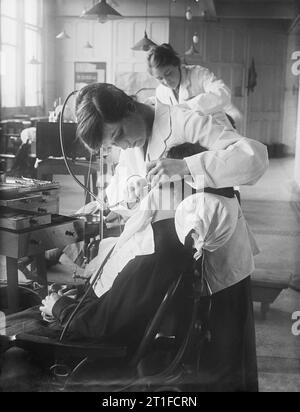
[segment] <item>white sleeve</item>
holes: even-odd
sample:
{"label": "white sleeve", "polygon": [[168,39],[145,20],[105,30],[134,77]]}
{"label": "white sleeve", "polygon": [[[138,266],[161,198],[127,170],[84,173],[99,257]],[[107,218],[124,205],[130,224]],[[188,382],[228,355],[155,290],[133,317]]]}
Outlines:
{"label": "white sleeve", "polygon": [[203,70],[201,67],[197,67],[192,74],[192,78],[191,79],[192,83],[197,82],[201,85],[204,90],[204,92],[185,102],[192,110],[199,111],[204,114],[209,114],[214,113],[220,111],[224,111],[225,107],[231,103],[231,94],[230,90],[221,79],[219,81],[214,74],[207,69]]}
{"label": "white sleeve", "polygon": [[203,188],[203,184],[207,187],[219,188],[232,186],[249,185],[256,183],[264,174],[268,167],[268,159],[267,150],[265,146],[259,142],[245,138],[240,138],[226,148],[213,151],[209,151],[186,158],[187,165],[192,176],[195,187],[199,190]]}
{"label": "white sleeve", "polygon": [[235,231],[237,224],[239,212],[239,206],[236,199],[228,199],[223,197],[202,192],[190,196],[182,201],[176,210],[175,219],[176,232],[183,245],[187,236],[192,230],[194,233],[193,238],[194,242],[194,246],[197,251],[194,257],[197,259],[201,257],[203,249],[213,252],[226,244]]}
{"label": "white sleeve", "polygon": [[185,158],[188,168],[193,179],[193,186],[200,190],[204,187],[222,188],[231,186],[248,185],[256,183],[268,168],[268,155],[266,146],[259,142],[239,135],[229,124],[223,113],[216,116],[202,116],[199,114],[195,113],[188,116],[185,126],[185,140],[193,143],[197,142],[208,149],[208,151]]}

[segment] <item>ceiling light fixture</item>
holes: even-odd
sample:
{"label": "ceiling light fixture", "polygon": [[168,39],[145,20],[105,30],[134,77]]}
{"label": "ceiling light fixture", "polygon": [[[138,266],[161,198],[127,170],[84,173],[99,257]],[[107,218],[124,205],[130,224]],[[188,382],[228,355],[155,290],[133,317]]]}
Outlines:
{"label": "ceiling light fixture", "polygon": [[97,21],[103,24],[110,20],[116,20],[121,19],[124,17],[122,15],[109,5],[107,4],[106,0],[101,0],[88,9],[83,11],[80,16],[82,18],[94,20],[99,20]]}
{"label": "ceiling light fixture", "polygon": [[57,39],[61,40],[70,39],[70,37],[65,30],[65,29],[57,35],[56,38]]}
{"label": "ceiling light fixture", "polygon": [[87,41],[84,46],[85,49],[92,49],[93,47],[89,41]]}
{"label": "ceiling light fixture", "polygon": [[187,7],[185,17],[186,15],[186,19],[189,21],[191,21],[193,17],[193,15],[191,7]]}
{"label": "ceiling light fixture", "polygon": [[32,56],[32,57],[28,63],[28,64],[33,65],[39,65],[42,63],[34,56]]}
{"label": "ceiling light fixture", "polygon": [[190,48],[185,52],[185,55],[189,56],[194,55],[199,55],[200,53],[196,47],[195,43],[193,41],[192,44]]}
{"label": "ceiling light fixture", "polygon": [[149,51],[151,47],[152,47],[156,46],[156,42],[155,44],[151,39],[150,40],[147,33],[148,17],[148,0],[146,0],[146,26],[143,39],[142,39],[138,42],[132,47],[132,50],[137,51]]}
{"label": "ceiling light fixture", "polygon": [[195,32],[193,38],[193,42],[194,44],[198,44],[199,42],[199,36],[197,32]]}
{"label": "ceiling light fixture", "polygon": [[[199,55],[200,53],[197,48],[196,46],[199,42],[199,36],[197,32],[195,32],[192,38],[192,43],[189,49],[184,52],[185,56],[188,56]],[[187,24],[191,24],[186,22],[188,19],[189,23],[192,19],[192,11],[190,16],[188,16],[186,12],[186,18],[184,27],[185,35],[185,43],[186,45],[187,26]],[[186,9],[191,11],[191,7],[186,7]],[[188,2],[187,0],[186,1],[186,6],[187,6]]]}

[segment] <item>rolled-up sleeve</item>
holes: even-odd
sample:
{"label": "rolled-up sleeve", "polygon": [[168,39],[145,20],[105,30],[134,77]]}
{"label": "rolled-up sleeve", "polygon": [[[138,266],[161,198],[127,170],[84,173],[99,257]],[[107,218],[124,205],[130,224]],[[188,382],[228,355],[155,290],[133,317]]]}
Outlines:
{"label": "rolled-up sleeve", "polygon": [[205,91],[192,98],[186,101],[186,103],[192,110],[199,111],[204,114],[209,114],[225,110],[226,106],[230,105],[231,101],[231,92],[230,90],[221,79],[217,79],[215,75],[207,69],[203,69],[201,66],[196,66],[193,70],[191,77],[192,88],[195,88],[196,83]]}
{"label": "rolled-up sleeve", "polygon": [[256,183],[261,178],[268,168],[268,159],[267,150],[265,146],[259,142],[245,138],[241,138],[226,148],[214,151],[205,152],[185,159],[194,182],[194,186],[199,190],[203,188],[203,184],[207,187],[219,188],[232,186],[249,185]]}
{"label": "rolled-up sleeve", "polygon": [[182,116],[180,120],[184,122],[184,132],[185,140],[194,143],[198,142],[209,151],[185,158],[188,168],[193,180],[193,186],[200,191],[204,186],[218,188],[233,186],[248,185],[256,183],[263,175],[266,171],[269,165],[267,149],[265,145],[255,140],[249,139],[238,134],[230,125],[224,114],[220,113],[214,116],[202,116],[196,113],[186,113],[184,121]]}

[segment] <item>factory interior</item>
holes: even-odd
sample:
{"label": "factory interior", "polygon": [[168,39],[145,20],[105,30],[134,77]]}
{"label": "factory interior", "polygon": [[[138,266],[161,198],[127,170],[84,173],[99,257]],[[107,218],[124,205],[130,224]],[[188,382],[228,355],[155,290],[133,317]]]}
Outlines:
{"label": "factory interior", "polygon": [[[58,391],[139,392],[300,392],[300,0],[0,0],[0,332],[0,392],[54,392]],[[145,226],[130,238],[123,235],[139,224],[128,200],[116,196],[118,186],[108,189],[119,178],[120,182],[137,175],[132,163],[129,178],[123,168],[125,155],[140,150],[149,174],[162,164],[185,165],[193,177],[192,167],[200,158],[205,181],[211,182],[189,196],[205,196],[226,205],[234,201],[239,209],[238,225],[244,219],[258,246],[259,253],[249,252],[255,264],[251,273],[241,273],[246,260],[243,247],[217,246],[229,254],[221,257],[216,245],[206,245],[213,230],[211,225],[203,237],[202,268],[194,270],[190,284],[182,274],[177,283],[168,285],[159,301],[163,288],[152,284],[154,274],[145,275],[150,265],[146,251],[149,246]],[[152,140],[148,146],[129,146],[100,144],[94,152],[77,130],[86,130],[92,119],[98,119],[103,134],[118,123],[104,118],[112,106],[114,89],[106,89],[108,106],[87,115],[83,124],[82,113],[90,107],[80,102],[90,95],[81,93],[94,85],[108,83],[123,91],[114,116],[120,118],[122,97],[130,99],[126,107],[135,107],[128,117],[155,112]],[[204,125],[192,142],[207,142],[206,152],[191,156],[190,160],[174,160],[153,147],[154,136],[160,136],[166,149],[175,134],[181,143],[191,141],[183,136],[192,120]],[[166,43],[180,60],[178,85],[171,87],[159,66],[151,66],[150,52]],[[225,333],[215,315],[227,301],[213,297],[244,283],[249,276],[249,294],[255,315],[247,314],[242,296],[231,296],[223,309],[233,320],[226,319],[231,328]],[[110,275],[109,239],[125,239],[119,260],[126,261],[108,288],[97,295],[99,272]],[[237,357],[216,371],[205,364],[209,372],[203,371],[201,360],[212,342]],[[220,273],[206,275],[209,292],[202,299],[196,282],[205,282],[205,257],[212,262],[215,256],[222,260]],[[33,367],[19,353],[36,353],[59,353],[59,359],[44,367],[44,360]],[[211,111],[196,107],[197,94],[221,101],[225,90],[231,100]],[[100,306],[84,311],[85,304],[91,297],[78,298],[80,289],[93,287]],[[63,329],[58,341],[30,329],[33,324],[42,323],[39,331],[54,330],[59,320]],[[208,76],[197,89],[191,90],[196,77],[183,80],[187,69]],[[79,342],[68,341],[69,332],[81,313]],[[251,342],[251,318],[255,328],[255,363],[246,352]],[[243,345],[243,386],[239,380],[238,355],[235,345]],[[103,336],[93,331],[96,314],[104,316]],[[192,327],[184,331],[188,338],[175,331],[181,315]],[[144,322],[147,328],[136,346],[130,326],[137,324],[136,336]],[[151,288],[158,306],[145,305]],[[127,204],[130,214],[117,213],[122,202]],[[118,317],[118,309],[137,319]],[[127,128],[135,134],[140,126],[138,122]],[[129,297],[115,288],[130,287]],[[150,223],[155,240],[158,223]],[[133,274],[139,267],[141,271],[134,284]],[[185,198],[174,213],[176,225],[180,208]],[[250,363],[258,369],[247,375]],[[171,137],[163,136],[169,123]],[[202,224],[198,215],[189,222]],[[238,245],[249,244],[240,235]],[[197,310],[189,314],[189,301]],[[193,290],[182,298],[186,286]],[[34,322],[28,318],[36,307]],[[41,382],[41,363],[46,371]],[[227,189],[236,195],[228,200]],[[167,278],[168,268],[158,278]],[[216,290],[210,290],[210,275]],[[207,296],[209,313],[204,315]],[[139,194],[135,204],[143,204]],[[243,333],[243,343],[235,343]],[[77,360],[68,362],[71,353]],[[189,229],[181,228],[187,237]],[[115,303],[107,303],[115,295]]]}

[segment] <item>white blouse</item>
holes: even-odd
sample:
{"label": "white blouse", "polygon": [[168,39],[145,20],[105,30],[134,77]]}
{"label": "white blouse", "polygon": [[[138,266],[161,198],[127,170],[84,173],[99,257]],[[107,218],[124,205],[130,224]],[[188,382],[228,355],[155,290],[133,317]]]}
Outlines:
{"label": "white blouse", "polygon": [[[119,164],[107,190],[109,204],[114,205],[124,200],[124,194],[127,190],[128,179],[132,176],[146,177],[146,160],[156,160],[163,157],[169,148],[187,142],[194,143],[198,142],[210,150],[185,159],[190,172],[190,184],[200,192],[205,187],[221,188],[237,185],[247,185],[256,183],[268,168],[268,157],[266,147],[260,142],[242,137],[234,130],[224,114],[202,115],[189,109],[178,106],[171,107],[157,103],[152,136],[149,142],[146,157],[140,148],[128,149],[121,152]],[[253,254],[257,253],[258,249],[240,208],[238,208],[238,218],[234,233],[227,243],[215,251],[207,251],[206,270],[210,277],[211,288],[214,293],[238,282],[253,272],[254,268]],[[126,230],[120,240],[125,239],[124,247],[120,247],[119,258],[109,264],[115,265],[115,269],[107,269],[107,285],[95,288],[96,294],[100,295],[110,288],[115,276],[127,262],[136,256],[154,253],[154,243],[152,226],[148,223],[152,220],[152,214],[147,214],[142,210],[138,216],[135,210],[129,210],[122,203],[112,210],[128,217],[135,215],[126,225]],[[98,260],[104,259],[104,254],[100,248]]]}

